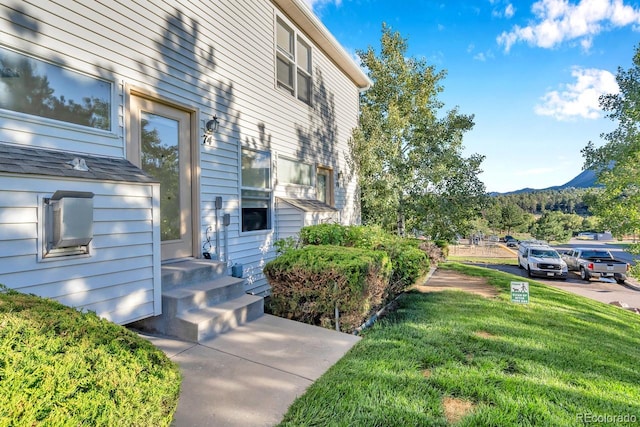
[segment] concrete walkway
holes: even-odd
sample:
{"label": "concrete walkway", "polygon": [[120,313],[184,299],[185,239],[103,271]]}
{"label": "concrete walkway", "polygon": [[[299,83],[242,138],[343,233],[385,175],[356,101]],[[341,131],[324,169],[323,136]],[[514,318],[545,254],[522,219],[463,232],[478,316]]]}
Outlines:
{"label": "concrete walkway", "polygon": [[163,351],[180,366],[183,378],[178,406],[173,423],[174,427],[218,426],[233,427],[272,426],[280,422],[285,412],[297,397],[303,394],[308,387],[334,364],[358,341],[358,337],[269,315],[264,315],[259,318],[228,332],[200,343],[187,342],[163,336],[142,335]]}

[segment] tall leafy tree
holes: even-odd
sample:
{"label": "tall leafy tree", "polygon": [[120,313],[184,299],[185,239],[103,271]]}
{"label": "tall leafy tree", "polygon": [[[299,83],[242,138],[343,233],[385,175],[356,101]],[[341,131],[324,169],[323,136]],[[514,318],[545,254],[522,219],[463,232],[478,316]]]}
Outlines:
{"label": "tall leafy tree", "polygon": [[354,131],[352,142],[355,165],[360,180],[362,214],[363,222],[379,224],[388,229],[396,229],[402,236],[408,227],[425,231],[434,237],[448,238],[468,227],[469,221],[479,216],[485,192],[484,184],[477,178],[484,157],[476,154],[464,159],[462,153],[462,136],[474,126],[473,117],[461,114],[455,109],[445,112],[437,95],[444,90],[440,83],[445,76],[443,71],[438,72],[424,60],[407,56],[407,41],[383,23],[380,53],[371,48],[357,52],[374,85],[361,95],[360,104],[361,109],[360,126]]}
{"label": "tall leafy tree", "polygon": [[578,230],[582,223],[582,218],[574,214],[567,214],[557,211],[550,211],[544,213],[536,222],[532,227],[531,234],[537,239],[552,241],[565,242],[570,239],[574,231]]}
{"label": "tall leafy tree", "polygon": [[620,90],[619,93],[605,95],[600,98],[600,105],[610,119],[618,122],[618,127],[613,131],[601,136],[607,143],[597,149],[591,141],[582,151],[585,161],[585,167],[597,170],[598,181],[605,187],[593,198],[592,211],[600,218],[600,224],[617,236],[637,233],[640,229],[640,45],[635,51],[632,67],[626,71],[619,67],[616,79]]}
{"label": "tall leafy tree", "polygon": [[501,211],[501,223],[503,228],[510,234],[513,229],[523,224],[527,221],[527,218],[524,211],[520,207],[514,203],[509,203],[502,206]]}

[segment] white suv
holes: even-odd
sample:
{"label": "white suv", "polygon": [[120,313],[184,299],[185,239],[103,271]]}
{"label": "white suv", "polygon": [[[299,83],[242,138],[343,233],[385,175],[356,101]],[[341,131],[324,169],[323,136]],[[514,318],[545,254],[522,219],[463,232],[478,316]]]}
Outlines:
{"label": "white suv", "polygon": [[547,245],[536,243],[532,243],[528,244],[524,242],[520,245],[518,253],[519,268],[526,269],[529,277],[537,276],[544,277],[566,279],[568,274],[568,270],[567,265],[556,250]]}

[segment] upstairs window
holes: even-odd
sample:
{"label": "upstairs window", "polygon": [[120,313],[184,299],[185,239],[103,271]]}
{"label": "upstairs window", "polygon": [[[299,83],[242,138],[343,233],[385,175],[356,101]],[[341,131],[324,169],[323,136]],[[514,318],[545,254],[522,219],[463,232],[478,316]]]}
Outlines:
{"label": "upstairs window", "polygon": [[110,82],[89,76],[28,56],[0,47],[0,109],[8,110],[61,121],[103,130],[111,130],[112,89]]}
{"label": "upstairs window", "polygon": [[276,28],[276,73],[278,86],[307,104],[311,104],[312,72],[312,58],[310,46],[299,37],[292,28],[280,19],[277,19]]}

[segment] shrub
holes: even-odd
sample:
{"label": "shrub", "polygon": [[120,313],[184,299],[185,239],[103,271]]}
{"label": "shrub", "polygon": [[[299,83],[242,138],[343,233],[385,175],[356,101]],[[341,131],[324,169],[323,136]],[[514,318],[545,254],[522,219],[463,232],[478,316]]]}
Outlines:
{"label": "shrub", "polygon": [[315,246],[311,245],[300,249],[287,251],[277,258],[267,263],[263,270],[271,286],[271,308],[275,315],[291,318],[307,323],[328,327],[335,326],[335,308],[337,303],[340,314],[341,331],[351,331],[361,324],[375,307],[379,307],[386,296],[391,266],[386,253],[359,248],[352,248],[329,245]]}
{"label": "shrub", "polygon": [[398,237],[394,237],[381,244],[378,249],[385,251],[388,255],[391,261],[392,267],[392,274],[390,279],[389,292],[390,296],[393,297],[399,294],[414,284],[417,280],[428,272],[429,268],[429,259],[425,251],[419,249],[417,241],[410,239],[403,239]]}
{"label": "shrub", "polygon": [[299,240],[291,236],[285,238],[279,239],[274,242],[274,247],[278,256],[290,250],[298,248],[300,244]]}
{"label": "shrub", "polygon": [[96,426],[169,425],[177,405],[181,378],[178,367],[149,342],[123,327],[104,320],[91,313],[83,313],[53,301],[17,292],[0,287],[0,394],[1,398],[0,425],[92,425]]}
{"label": "shrub", "polygon": [[443,257],[444,258],[448,257],[449,251],[449,242],[446,240],[436,240],[435,243],[436,246],[441,249]]}
{"label": "shrub", "polygon": [[420,241],[416,239],[404,238],[388,233],[375,226],[347,226],[336,224],[321,224],[302,228],[300,234],[302,245],[333,245],[362,248],[385,251],[388,255],[392,264],[392,275],[390,279],[390,286],[389,295],[393,297],[415,283],[418,278],[426,274],[429,268],[429,260],[428,253],[420,248]]}
{"label": "shrub", "polygon": [[365,248],[372,249],[380,245],[380,243],[388,239],[390,235],[377,226],[358,226],[356,225],[348,226],[337,224],[319,224],[317,225],[303,227],[300,232],[300,240],[302,245],[330,245]]}
{"label": "shrub", "polygon": [[430,260],[436,263],[445,261],[445,260],[448,255],[449,251],[449,247],[447,241],[438,241],[434,242],[430,241],[423,241],[419,244],[419,248],[425,252]]}

